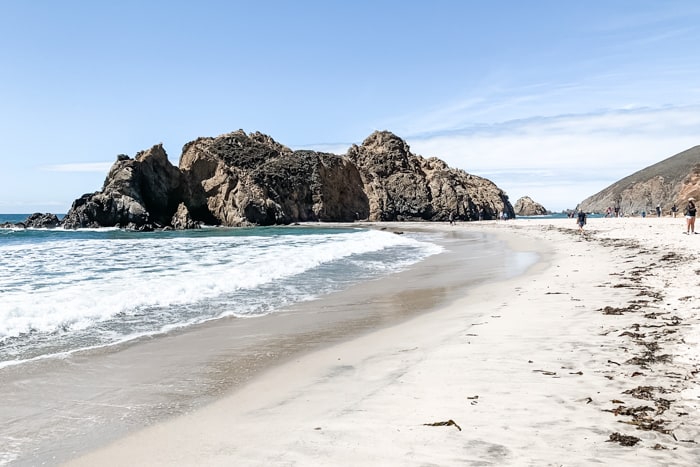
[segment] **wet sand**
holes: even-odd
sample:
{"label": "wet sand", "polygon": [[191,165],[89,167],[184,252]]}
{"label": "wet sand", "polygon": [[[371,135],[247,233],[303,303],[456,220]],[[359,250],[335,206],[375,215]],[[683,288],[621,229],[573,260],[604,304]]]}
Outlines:
{"label": "wet sand", "polygon": [[[696,465],[700,462],[700,389],[698,384],[700,332],[697,298],[700,269],[696,253],[700,248],[700,236],[682,236],[682,219],[647,219],[591,219],[582,236],[571,220],[525,220],[430,227],[492,234],[526,250],[545,243],[552,252],[526,274],[501,281],[486,281],[475,287],[457,284],[432,308],[400,323],[294,355],[200,409],[138,431],[73,461],[69,465],[323,465],[497,465],[501,466],[586,465]],[[418,283],[400,282],[409,299],[396,298],[405,307],[426,293],[410,294],[412,287],[431,277],[417,270]],[[360,288],[343,299],[361,304],[366,292]],[[470,267],[460,263],[463,269],[449,269],[449,279]]]}
{"label": "wet sand", "polygon": [[314,301],[299,304],[281,313],[253,319],[223,319],[185,330],[116,347],[77,354],[63,360],[52,359],[0,370],[0,393],[3,422],[0,426],[0,465],[55,465],[94,450],[108,443],[144,428],[197,410],[235,392],[267,369],[290,363],[308,353],[402,322],[453,301],[463,295],[465,289],[477,283],[509,275],[534,259],[528,253],[504,255],[505,248],[502,241],[481,232],[467,232],[452,229],[440,234],[447,251],[401,273],[379,280],[368,282]]}

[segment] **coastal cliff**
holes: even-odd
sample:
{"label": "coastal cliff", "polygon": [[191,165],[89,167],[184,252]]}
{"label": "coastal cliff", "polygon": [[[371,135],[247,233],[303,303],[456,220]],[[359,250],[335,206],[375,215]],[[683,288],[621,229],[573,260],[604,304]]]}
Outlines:
{"label": "coastal cliff", "polygon": [[387,221],[445,221],[451,217],[461,220],[492,219],[502,210],[512,216],[514,212],[506,194],[489,180],[450,167],[437,157],[426,158],[412,153],[405,141],[388,131],[374,132],[360,145],[352,145],[345,156],[306,150],[294,151],[259,132],[248,134],[240,130],[215,137],[202,137],[185,145],[177,168],[171,164],[161,144],[138,153],[134,159],[121,154],[110,170],[101,191],[84,195],[75,201],[62,222],[64,228],[115,226],[137,230],[151,230],[157,228],[194,229],[201,224],[226,226],[279,225],[305,221],[348,222],[356,220]]}

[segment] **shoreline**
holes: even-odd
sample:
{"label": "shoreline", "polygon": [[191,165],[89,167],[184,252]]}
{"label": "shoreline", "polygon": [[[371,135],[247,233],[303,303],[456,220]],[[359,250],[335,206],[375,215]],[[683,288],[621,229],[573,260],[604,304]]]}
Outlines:
{"label": "shoreline", "polygon": [[547,266],[504,281],[482,283],[468,290],[463,297],[401,323],[298,356],[257,376],[239,389],[194,412],[143,429],[67,464],[72,465],[364,465],[693,465],[700,457],[699,365],[700,321],[692,295],[700,269],[691,263],[698,256],[687,253],[690,237],[681,235],[680,220],[592,219],[581,236],[572,221],[520,221],[459,225],[455,228],[492,233],[511,241],[548,242],[553,251]]}
{"label": "shoreline", "polygon": [[[0,438],[7,440],[5,455],[0,449],[0,464],[33,465],[40,463],[56,464],[93,450],[142,428],[180,416],[216,401],[252,380],[256,375],[307,353],[401,322],[452,299],[467,285],[505,273],[501,240],[479,233],[437,232],[450,251],[433,256],[399,273],[366,282],[312,301],[299,303],[279,313],[249,319],[225,318],[159,336],[74,354],[65,359],[47,359],[4,368],[1,374],[0,394],[3,398],[9,423],[0,428]],[[462,269],[461,257],[474,254],[475,244],[479,251],[474,260],[483,274],[451,274]],[[14,460],[10,456],[16,448],[25,454]],[[20,447],[22,442],[31,446],[31,453]],[[420,226],[404,225],[400,229],[407,231]]]}

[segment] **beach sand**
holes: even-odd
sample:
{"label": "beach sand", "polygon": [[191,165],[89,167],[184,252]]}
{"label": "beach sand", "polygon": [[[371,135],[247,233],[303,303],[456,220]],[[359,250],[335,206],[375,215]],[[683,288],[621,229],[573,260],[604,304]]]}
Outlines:
{"label": "beach sand", "polygon": [[[454,465],[536,466],[555,465],[700,465],[700,386],[696,377],[700,367],[700,322],[696,292],[700,277],[700,235],[682,235],[684,219],[641,219],[590,219],[583,235],[570,219],[420,225],[426,229],[450,229],[493,234],[520,251],[539,251],[541,260],[524,275],[468,287],[454,280],[438,308],[387,327],[366,326],[356,337],[293,354],[196,410],[134,432],[68,463],[73,466],[138,465],[354,466],[359,465],[443,466]],[[404,306],[430,307],[406,289]],[[363,303],[362,291],[355,291],[354,301]],[[414,225],[391,224],[392,229],[410,228]]]}

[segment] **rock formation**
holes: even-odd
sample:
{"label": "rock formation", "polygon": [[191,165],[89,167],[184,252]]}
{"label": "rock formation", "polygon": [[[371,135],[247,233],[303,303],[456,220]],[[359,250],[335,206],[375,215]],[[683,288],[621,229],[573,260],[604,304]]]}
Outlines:
{"label": "rock formation", "polygon": [[184,203],[180,203],[175,213],[172,218],[170,223],[172,227],[177,230],[196,229],[201,227],[200,223],[194,220],[191,216],[188,209]]}
{"label": "rock formation", "polygon": [[60,226],[61,222],[55,214],[47,213],[33,213],[26,218],[23,222],[13,223],[4,223],[0,224],[0,228],[54,228]]}
{"label": "rock formation", "polygon": [[24,222],[27,228],[54,228],[59,226],[60,222],[58,218],[55,214],[47,213],[34,213],[29,216]]}
{"label": "rock formation", "polygon": [[200,138],[184,146],[180,166],[185,182],[184,202],[193,217],[208,224],[229,226],[286,224],[299,221],[351,221],[367,215],[367,199],[362,190],[362,183],[357,169],[347,158],[311,151],[293,151],[261,133],[247,134],[241,130],[213,138]]}
{"label": "rock formation", "polygon": [[514,207],[515,214],[518,216],[529,216],[544,215],[549,212],[540,204],[536,202],[529,197],[525,196],[518,199],[515,204]]}
{"label": "rock formation", "polygon": [[654,211],[657,205],[661,207],[663,213],[668,213],[675,203],[681,212],[689,196],[700,200],[700,146],[696,146],[626,177],[582,201],[578,208],[588,212],[605,212],[608,207],[617,208],[624,214],[637,214],[643,211],[649,213]]}
{"label": "rock formation", "polygon": [[170,163],[163,148],[161,143],[148,150],[139,152],[134,159],[120,154],[111,168],[103,186],[102,191],[84,195],[75,201],[63,220],[64,228],[105,227],[117,226],[138,230],[151,230],[155,227],[163,227],[170,224],[171,219],[182,197],[182,184],[180,171]]}
{"label": "rock formation", "polygon": [[161,144],[139,153],[134,159],[120,155],[108,174],[101,191],[84,195],[75,201],[63,222],[66,228],[117,226],[139,230],[169,227],[180,229],[196,228],[201,224],[230,226],[287,224],[300,221],[348,222],[361,219],[377,221],[404,220],[448,220],[451,211],[457,220],[494,219],[500,210],[513,216],[513,209],[505,193],[490,181],[447,166],[442,160],[414,155],[403,140],[389,132],[374,132],[359,146],[353,145],[345,156],[311,151],[293,151],[261,133],[248,134],[240,130],[216,137],[199,138],[185,145],[178,167],[171,165]]}
{"label": "rock formation", "polygon": [[505,193],[488,180],[468,174],[462,170],[452,169],[444,162],[434,157],[426,159],[410,152],[409,146],[402,139],[387,131],[377,131],[364,140],[361,146],[354,145],[347,151],[347,156],[359,169],[366,194],[369,201],[369,221],[408,221],[417,220],[448,221],[451,211],[455,219],[466,220],[478,220],[480,215],[488,219],[495,218],[499,211],[504,210],[512,217],[513,211]]}

